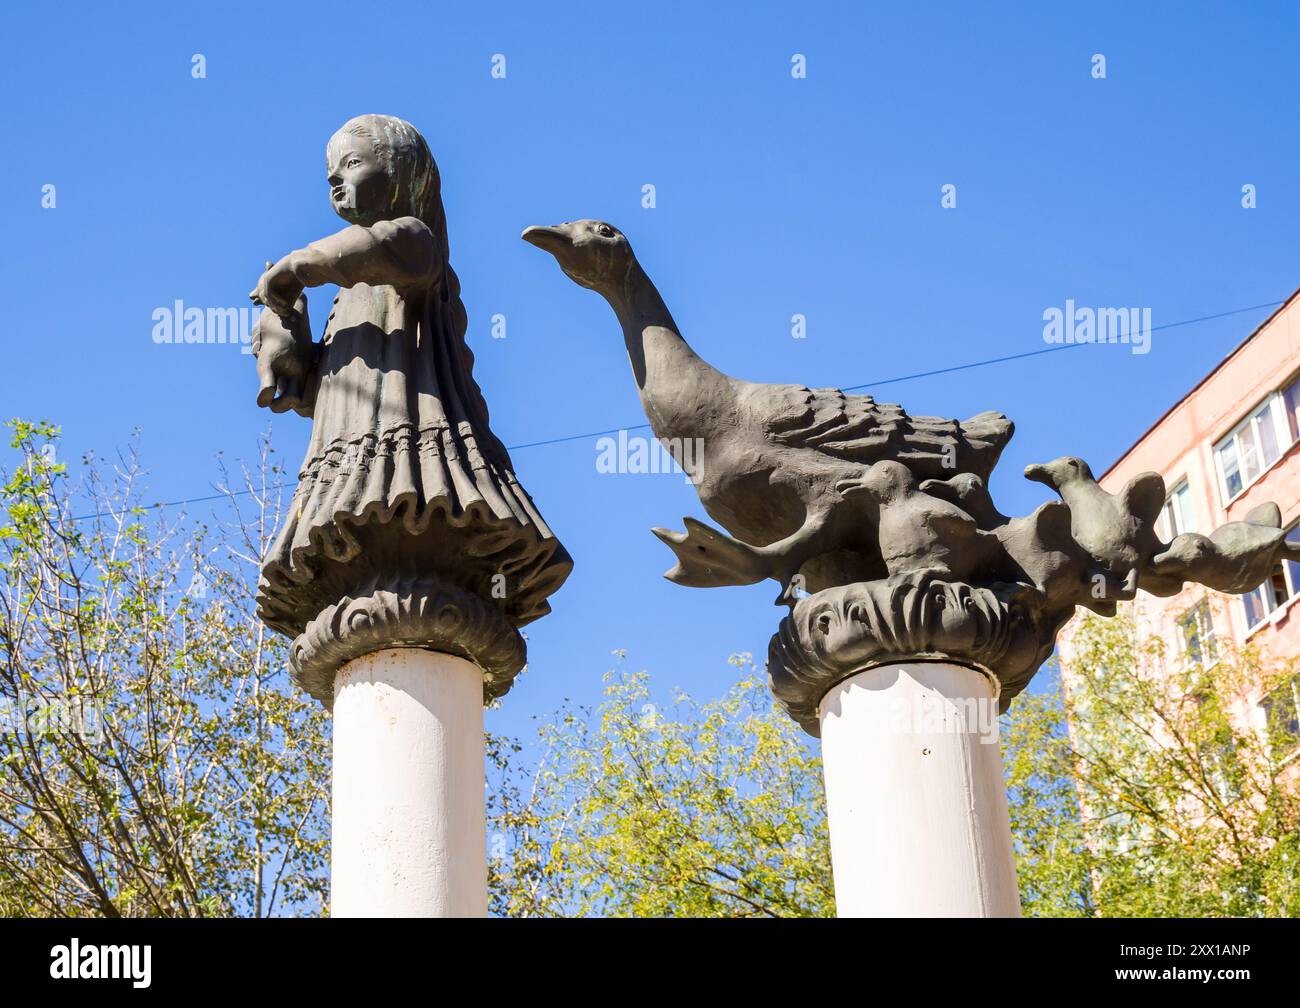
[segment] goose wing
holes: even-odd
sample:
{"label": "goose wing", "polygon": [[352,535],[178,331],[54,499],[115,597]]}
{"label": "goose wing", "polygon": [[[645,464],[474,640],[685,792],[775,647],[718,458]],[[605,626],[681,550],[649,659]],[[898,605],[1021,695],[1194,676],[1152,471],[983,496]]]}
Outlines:
{"label": "goose wing", "polygon": [[1150,524],[1155,522],[1166,499],[1166,490],[1163,478],[1160,474],[1153,472],[1146,472],[1133,477],[1121,492],[1121,503],[1125,513],[1141,519]]}
{"label": "goose wing", "polygon": [[749,409],[762,418],[763,429],[771,443],[818,452],[864,466],[889,457],[905,464],[920,478],[947,478],[958,472],[972,472],[986,481],[1015,427],[1005,415],[987,411],[965,421],[910,415],[898,404],[877,402],[871,395],[848,394],[836,388],[815,389],[794,385],[752,385],[741,394]]}

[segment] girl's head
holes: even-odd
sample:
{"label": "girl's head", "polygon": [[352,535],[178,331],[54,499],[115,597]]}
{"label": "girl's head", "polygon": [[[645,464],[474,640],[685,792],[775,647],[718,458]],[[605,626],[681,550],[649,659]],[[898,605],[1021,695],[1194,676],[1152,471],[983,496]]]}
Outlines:
{"label": "girl's head", "polygon": [[438,170],[425,140],[412,125],[398,118],[382,115],[363,115],[350,120],[331,138],[327,146],[327,180],[331,189],[331,204],[336,212],[350,223],[368,226],[381,220],[412,216],[422,219],[437,236],[445,232],[445,219],[442,212]]}

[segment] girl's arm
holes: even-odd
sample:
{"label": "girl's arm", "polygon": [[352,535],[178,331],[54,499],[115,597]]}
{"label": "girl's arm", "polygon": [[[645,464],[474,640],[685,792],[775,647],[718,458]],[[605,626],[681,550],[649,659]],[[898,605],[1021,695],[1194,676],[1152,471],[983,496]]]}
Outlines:
{"label": "girl's arm", "polygon": [[295,301],[304,288],[332,283],[342,287],[351,287],[357,284],[390,285],[400,288],[417,288],[434,282],[441,264],[433,235],[423,222],[412,216],[389,221],[381,221],[370,227],[353,225],[287,255],[265,272],[250,296],[256,303],[264,304],[285,319],[292,314]]}

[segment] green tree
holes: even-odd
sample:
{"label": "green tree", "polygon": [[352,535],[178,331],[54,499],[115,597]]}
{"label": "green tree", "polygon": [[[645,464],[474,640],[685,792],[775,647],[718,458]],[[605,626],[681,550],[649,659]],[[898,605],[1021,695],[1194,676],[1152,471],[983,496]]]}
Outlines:
{"label": "green tree", "polygon": [[1094,860],[1086,843],[1065,700],[1055,668],[1041,672],[1033,693],[1024,693],[1014,701],[1011,713],[1002,717],[1000,733],[1022,912],[1026,916],[1094,916],[1096,911],[1091,872]]}
{"label": "green tree", "polygon": [[1255,700],[1295,679],[1294,663],[1264,663],[1252,650],[1205,655],[1203,661],[1170,658],[1157,641],[1139,641],[1130,620],[1084,619],[1063,682],[1058,676],[1044,694],[1015,701],[1004,741],[1022,895],[1027,913],[1109,916],[1292,916],[1300,911],[1300,787],[1295,764],[1282,765],[1282,758],[1296,749],[1294,710],[1258,724]]}
{"label": "green tree", "polygon": [[731,659],[744,673],[721,698],[702,704],[678,691],[667,711],[652,702],[648,675],[617,670],[606,675],[605,699],[598,709],[568,708],[539,729],[538,758],[518,744],[495,740],[490,750],[494,781],[489,790],[489,867],[492,912],[509,916],[575,915],[716,917],[827,916],[834,911],[819,757],[788,716],[774,708],[766,686],[746,656]]}
{"label": "green tree", "polygon": [[277,464],[266,444],[257,471],[243,473],[243,489],[227,490],[230,521],[213,528],[139,507],[140,466],[132,453],[109,469],[83,458],[74,477],[57,457],[58,431],[48,424],[13,423],[12,445],[18,460],[0,484],[0,914],[58,916],[181,916],[320,913],[325,902],[329,781],[327,715],[286,680],[286,641],[268,634],[254,615],[251,590],[263,550],[278,521]]}
{"label": "green tree", "polygon": [[[1291,915],[1300,910],[1294,873],[1300,839],[1300,798],[1295,769],[1278,766],[1278,756],[1295,749],[1294,708],[1262,734],[1247,715],[1251,699],[1295,676],[1289,664],[1266,670],[1252,654],[1220,656],[1216,665],[1155,673],[1158,646],[1138,647],[1127,621],[1089,619],[1076,639],[1067,695],[1056,667],[1002,719],[1001,736],[1023,911],[1028,916],[1152,916]],[[604,701],[596,708],[567,708],[541,726],[535,748],[496,738],[490,744],[490,868],[493,911],[502,915],[735,916],[808,916],[834,913],[821,770],[815,747],[774,704],[751,662],[735,658],[743,673],[723,698],[702,704],[680,694],[668,711],[654,706],[646,673],[610,672]]]}

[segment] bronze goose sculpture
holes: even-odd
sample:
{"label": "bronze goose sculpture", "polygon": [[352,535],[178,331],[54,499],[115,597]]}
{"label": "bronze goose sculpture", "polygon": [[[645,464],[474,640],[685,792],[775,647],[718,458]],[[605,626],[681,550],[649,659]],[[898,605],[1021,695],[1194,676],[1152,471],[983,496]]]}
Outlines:
{"label": "bronze goose sculpture", "polygon": [[553,226],[526,228],[521,238],[553,255],[567,277],[605,297],[621,324],[639,397],[654,434],[677,457],[687,441],[703,446],[703,463],[688,469],[706,512],[731,534],[726,535],[687,517],[685,532],[653,530],[677,554],[678,564],[665,576],[680,584],[701,587],[749,584],[773,577],[783,587],[778,602],[792,603],[797,587],[813,593],[826,587],[890,573],[876,534],[879,501],[869,494],[871,466],[887,460],[904,464],[918,480],[947,480],[959,473],[973,474],[983,486],[1014,429],[1011,421],[998,412],[985,412],[964,421],[910,416],[900,406],[830,388],[816,389],[790,384],[760,384],[732,378],[707,363],[689,346],[622,232],[605,221],[582,220]]}
{"label": "bronze goose sculpture", "polygon": [[1162,477],[1143,472],[1114,496],[1098,485],[1083,460],[1069,456],[1024,470],[1060,495],[1022,518],[1003,515],[989,497],[988,478],[1014,427],[1003,414],[988,411],[965,421],[910,416],[900,407],[838,390],[740,381],[718,371],[691,350],[621,232],[605,222],[586,220],[525,230],[524,239],[552,254],[570,279],[605,296],[621,323],[642,405],[654,433],[688,471],[706,510],[730,535],[688,518],[686,532],[654,531],[678,556],[670,580],[695,587],[747,584],[773,577],[783,588],[777,602],[792,606],[769,647],[768,668],[774,695],[815,735],[820,701],[829,686],[873,662],[929,656],[996,670],[1002,708],[1023,689],[1054,647],[1056,634],[1080,605],[1107,616],[1139,589],[1166,597],[1193,581],[1231,594],[1251,590],[1284,558],[1300,562],[1300,543],[1287,542],[1276,505],[1265,505],[1207,535],[1185,533],[1164,544],[1155,523],[1165,497]]}

